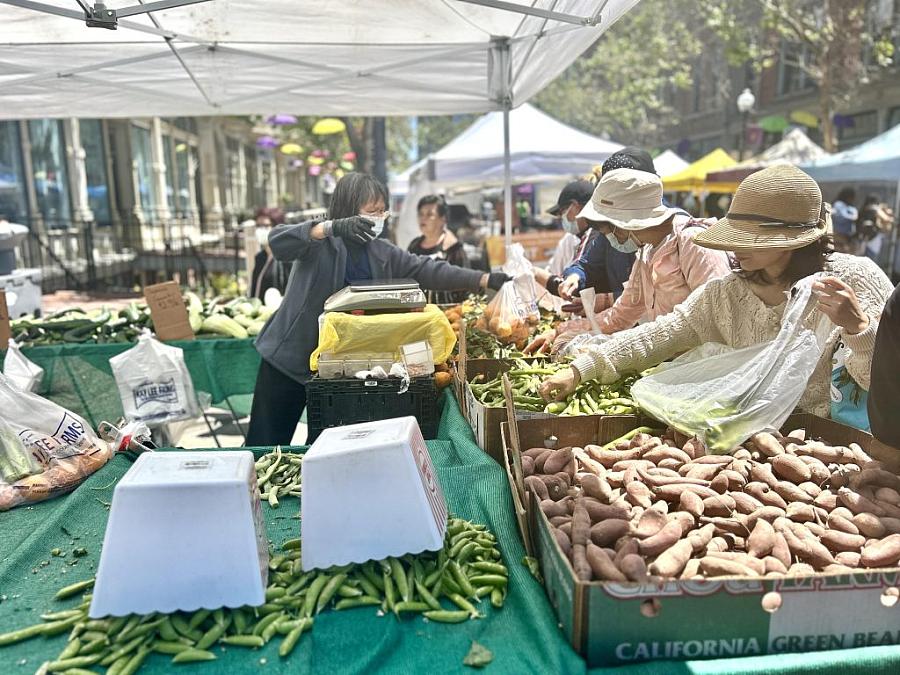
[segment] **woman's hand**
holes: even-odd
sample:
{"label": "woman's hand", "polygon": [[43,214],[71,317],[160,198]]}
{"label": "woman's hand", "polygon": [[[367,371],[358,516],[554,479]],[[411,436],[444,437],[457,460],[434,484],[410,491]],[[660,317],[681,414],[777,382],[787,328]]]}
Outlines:
{"label": "woman's hand", "polygon": [[580,381],[580,375],[577,370],[570,368],[566,368],[543,380],[540,389],[540,393],[544,400],[549,401],[553,400],[560,401],[565,400],[569,395],[573,393]]}
{"label": "woman's hand", "polygon": [[817,280],[813,285],[813,291],[819,296],[818,307],[836,325],[840,327],[849,335],[855,335],[865,330],[869,324],[869,318],[861,308],[857,297],[853,289],[838,278],[829,276]]}
{"label": "woman's hand", "polygon": [[353,216],[332,221],[332,231],[335,236],[351,243],[363,245],[367,243],[375,238],[374,223],[367,219],[360,216]]}
{"label": "woman's hand", "polygon": [[559,296],[566,300],[571,301],[576,291],[578,290],[580,279],[575,273],[567,277],[559,286]]}
{"label": "woman's hand", "polygon": [[548,353],[556,336],[556,331],[551,329],[534,338],[524,349],[523,353],[527,355],[533,354]]}

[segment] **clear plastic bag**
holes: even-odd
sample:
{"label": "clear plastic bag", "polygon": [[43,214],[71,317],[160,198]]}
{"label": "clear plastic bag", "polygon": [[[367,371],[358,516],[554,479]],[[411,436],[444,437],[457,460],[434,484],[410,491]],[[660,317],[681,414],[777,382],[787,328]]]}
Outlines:
{"label": "clear plastic bag", "polygon": [[818,301],[812,292],[813,276],[796,283],[784,312],[780,331],[773,340],[744,348],[736,349],[717,343],[704,344],[657,368],[632,386],[631,396],[647,414],[668,424],[683,433],[700,438],[711,452],[719,454],[728,453],[758,431],[780,427],[796,407],[821,356],[828,334],[834,325],[823,315],[816,327],[809,326],[807,319]]}
{"label": "clear plastic bag", "polygon": [[514,280],[504,284],[485,308],[483,313],[476,324],[476,328],[491,333],[504,343],[524,345],[531,332],[531,327],[539,322],[540,317],[535,290],[535,280],[532,265],[525,257],[522,244],[513,244],[507,248],[507,261],[501,269]]}
{"label": "clear plastic bag", "polygon": [[16,342],[10,338],[3,366],[3,373],[11,382],[24,391],[33,392],[41,385],[45,371],[39,366],[24,356]]}
{"label": "clear plastic bag", "polygon": [[134,347],[110,359],[110,365],[118,388],[126,420],[145,422],[149,427],[198,417],[200,410],[191,377],[185,365],[182,349],[160,343],[148,331],[138,337],[138,342]]}
{"label": "clear plastic bag", "polygon": [[0,475],[7,476],[9,480],[0,479],[0,512],[20,504],[40,501],[71,491],[87,477],[106,463],[112,454],[110,447],[98,438],[88,424],[80,417],[60,406],[37,395],[20,389],[4,376],[0,374],[0,466]]}

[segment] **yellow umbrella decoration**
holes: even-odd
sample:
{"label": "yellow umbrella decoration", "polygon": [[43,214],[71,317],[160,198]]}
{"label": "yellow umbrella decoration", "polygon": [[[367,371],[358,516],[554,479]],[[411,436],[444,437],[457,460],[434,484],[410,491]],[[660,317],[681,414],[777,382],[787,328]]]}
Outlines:
{"label": "yellow umbrella decoration", "polygon": [[299,154],[303,152],[303,148],[299,144],[293,143],[284,143],[280,148],[281,152],[286,155],[295,155]]}
{"label": "yellow umbrella decoration", "polygon": [[792,121],[810,128],[818,128],[818,118],[813,114],[804,110],[798,110],[790,112],[790,119]]}
{"label": "yellow umbrella decoration", "polygon": [[321,165],[325,163],[325,159],[321,157],[309,156],[307,159],[307,163],[311,165]]}
{"label": "yellow umbrella decoration", "polygon": [[345,123],[336,118],[323,118],[316,122],[312,129],[312,133],[318,135],[329,135],[344,132],[346,128]]}

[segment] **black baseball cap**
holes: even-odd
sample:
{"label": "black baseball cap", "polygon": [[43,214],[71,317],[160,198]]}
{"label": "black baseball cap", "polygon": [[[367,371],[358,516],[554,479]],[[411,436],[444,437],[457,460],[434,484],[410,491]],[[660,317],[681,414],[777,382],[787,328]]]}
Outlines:
{"label": "black baseball cap", "polygon": [[546,211],[553,216],[558,216],[574,202],[584,205],[590,202],[595,187],[594,183],[587,180],[578,180],[568,183],[562,190],[558,198],[557,204]]}
{"label": "black baseball cap", "polygon": [[604,174],[612,170],[624,168],[642,171],[656,175],[656,171],[652,158],[649,153],[641,148],[633,146],[627,146],[609,156],[602,166],[602,173]]}

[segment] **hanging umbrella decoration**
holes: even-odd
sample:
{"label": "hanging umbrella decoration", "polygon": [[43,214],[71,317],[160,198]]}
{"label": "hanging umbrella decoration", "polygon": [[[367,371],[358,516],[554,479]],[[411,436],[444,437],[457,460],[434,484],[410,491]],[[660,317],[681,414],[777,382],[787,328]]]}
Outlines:
{"label": "hanging umbrella decoration", "polygon": [[801,110],[790,112],[790,120],[798,124],[811,128],[818,128],[818,118],[813,114],[807,111]]}
{"label": "hanging umbrella decoration", "polygon": [[290,161],[290,162],[289,166],[294,169],[298,169],[303,167],[304,165],[303,159],[295,158]]}
{"label": "hanging umbrella decoration", "polygon": [[317,121],[312,128],[312,133],[316,135],[330,135],[344,132],[346,129],[344,122],[336,118],[324,118]]}
{"label": "hanging umbrella decoration", "polygon": [[314,177],[320,175],[322,167],[319,165],[310,165],[308,168],[308,174]]}
{"label": "hanging umbrella decoration", "polygon": [[299,144],[293,143],[284,143],[280,148],[281,153],[288,155],[297,155],[303,153],[303,148]]}
{"label": "hanging umbrella decoration", "polygon": [[272,136],[268,135],[265,135],[258,138],[256,142],[257,147],[263,148],[267,148],[271,149],[276,147],[279,145],[279,141]]}
{"label": "hanging umbrella decoration", "polygon": [[350,162],[354,162],[357,158],[356,153],[352,151],[348,151],[343,154],[341,159]]}
{"label": "hanging umbrella decoration", "polygon": [[758,122],[759,126],[765,131],[769,133],[779,133],[784,131],[788,127],[789,123],[787,119],[780,115],[770,115],[760,119]]}
{"label": "hanging umbrella decoration", "polygon": [[297,123],[297,117],[289,114],[276,114],[271,116],[266,120],[268,124],[278,126],[292,125]]}
{"label": "hanging umbrella decoration", "polygon": [[307,163],[312,166],[321,166],[325,162],[324,158],[316,156],[312,154],[307,157]]}

